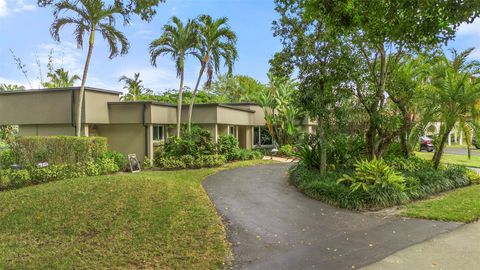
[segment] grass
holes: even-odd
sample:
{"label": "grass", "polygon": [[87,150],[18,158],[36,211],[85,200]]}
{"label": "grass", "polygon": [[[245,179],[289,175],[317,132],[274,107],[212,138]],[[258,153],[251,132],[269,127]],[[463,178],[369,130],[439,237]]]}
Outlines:
{"label": "grass", "polygon": [[411,217],[448,221],[471,222],[478,220],[480,216],[480,184],[458,189],[447,193],[435,198],[406,205],[402,213],[403,215]]}
{"label": "grass", "polygon": [[220,168],[174,171],[153,171],[134,174],[119,174],[107,176],[89,177],[53,182],[0,193],[0,269],[215,269],[222,268],[230,253],[225,231],[213,205],[201,185],[202,180],[207,176],[222,170],[272,162],[259,160],[232,163]]}
{"label": "grass", "polygon": [[[441,160],[444,163],[462,165],[472,167],[479,167],[480,169],[480,156],[476,156],[472,155],[470,160],[469,160],[467,155],[463,155],[447,154],[444,153]],[[431,160],[433,156],[433,152],[427,153],[429,152],[416,152],[415,154],[419,157],[425,159]]]}

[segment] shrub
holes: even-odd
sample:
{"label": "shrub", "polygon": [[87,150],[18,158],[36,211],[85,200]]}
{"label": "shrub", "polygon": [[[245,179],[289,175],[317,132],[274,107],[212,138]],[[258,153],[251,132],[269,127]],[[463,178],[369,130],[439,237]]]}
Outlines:
{"label": "shrub", "polygon": [[175,137],[170,139],[165,143],[164,150],[164,156],[167,157],[176,157],[184,155],[188,155],[197,156],[200,154],[198,150],[199,149],[198,147],[193,140],[187,140]]}
{"label": "shrub", "polygon": [[177,158],[173,157],[163,157],[165,158],[160,158],[159,162],[158,167],[165,169],[182,169],[186,168],[186,164]]}
{"label": "shrub", "polygon": [[128,167],[128,161],[127,156],[119,152],[115,151],[107,151],[104,155],[103,157],[108,159],[112,159],[119,169],[118,170],[122,171],[126,171]]}
{"label": "shrub", "polygon": [[24,169],[19,170],[5,169],[6,170],[2,170],[2,178],[0,181],[0,190],[12,188],[16,188],[21,187],[27,185],[31,182],[31,177],[29,171]]}
{"label": "shrub", "polygon": [[185,140],[189,140],[194,142],[197,147],[197,151],[196,149],[198,155],[207,155],[214,154],[215,152],[215,145],[212,138],[212,134],[207,130],[194,125],[193,125],[190,132],[186,131],[184,131],[184,135],[181,137]]}
{"label": "shrub", "polygon": [[[194,157],[190,155],[184,155],[179,158],[180,161],[184,163],[187,168],[192,168],[201,167],[201,166],[202,165],[195,162],[196,161],[195,157]],[[197,165],[201,165],[199,166]]]}
{"label": "shrub", "polygon": [[466,174],[469,180],[472,184],[480,184],[480,174],[472,170],[467,170]]}
{"label": "shrub", "polygon": [[217,143],[217,149],[219,154],[224,155],[227,159],[229,161],[234,160],[236,152],[239,150],[239,143],[238,141],[234,136],[230,135],[223,135],[225,136],[220,136]]}
{"label": "shrub", "polygon": [[208,155],[200,156],[199,159],[200,160],[199,163],[202,164],[202,167],[218,167],[223,165],[227,162],[227,158],[223,155],[213,154],[215,155]]}
{"label": "shrub", "polygon": [[0,163],[3,168],[7,168],[11,166],[12,165],[17,163],[17,157],[15,153],[11,149],[7,149],[0,152]]}
{"label": "shrub", "polygon": [[263,153],[257,150],[245,149],[238,149],[235,154],[234,159],[235,160],[249,160],[262,159],[263,157]]}
{"label": "shrub", "polygon": [[165,157],[164,148],[162,147],[160,148],[155,149],[154,154],[153,161],[153,165],[157,167],[161,167],[160,166],[161,159]]}
{"label": "shrub", "polygon": [[411,172],[423,169],[423,170],[427,170],[432,168],[433,166],[432,162],[415,156],[408,158],[391,156],[384,159],[387,164],[391,167],[398,171]]}
{"label": "shrub", "polygon": [[147,156],[145,156],[142,164],[143,169],[148,169],[152,168],[152,163],[151,159]]}
{"label": "shrub", "polygon": [[295,154],[300,160],[300,162],[306,166],[308,168],[312,169],[316,169],[320,168],[320,160],[321,144],[317,141],[313,141],[315,142],[306,142],[298,146],[298,149]]}
{"label": "shrub", "polygon": [[290,157],[294,155],[294,149],[292,145],[286,144],[281,146],[278,152],[278,155],[283,156]]}
{"label": "shrub", "polygon": [[60,180],[85,176],[93,176],[113,173],[119,170],[118,166],[112,158],[101,157],[93,161],[89,161],[85,163],[50,165],[46,167],[30,166],[26,166],[25,169],[16,170],[12,169],[7,169],[2,171],[2,178],[0,182],[0,189],[8,189],[17,188],[29,185],[44,183],[52,181]]}
{"label": "shrub", "polygon": [[107,142],[106,138],[98,137],[85,137],[63,136],[37,136],[33,137],[18,137],[13,145],[13,150],[17,156],[17,159],[20,164],[25,166],[32,165],[42,162],[47,162],[51,165],[56,164],[69,164],[84,163],[102,157],[107,151]]}
{"label": "shrub", "polygon": [[327,146],[327,158],[328,162],[338,168],[348,169],[352,168],[357,160],[365,159],[366,155],[365,150],[366,148],[364,139],[362,137],[343,134],[335,134],[335,136],[329,140],[331,142]]}

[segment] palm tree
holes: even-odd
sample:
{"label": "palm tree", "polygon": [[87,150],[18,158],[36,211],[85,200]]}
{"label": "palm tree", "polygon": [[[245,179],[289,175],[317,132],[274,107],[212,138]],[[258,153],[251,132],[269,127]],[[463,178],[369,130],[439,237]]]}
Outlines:
{"label": "palm tree", "polygon": [[151,94],[152,90],[145,88],[142,84],[143,81],[139,79],[140,73],[134,73],[133,79],[126,76],[121,76],[118,81],[120,82],[124,82],[124,86],[123,88],[128,91],[122,98],[124,100],[135,101],[137,100],[139,96],[146,94]]}
{"label": "palm tree", "polygon": [[182,104],[182,98],[184,79],[185,60],[187,55],[192,55],[199,57],[196,48],[198,42],[195,22],[189,19],[185,25],[181,21],[178,17],[173,16],[170,23],[164,26],[162,35],[157,39],[153,40],[150,44],[150,50],[151,64],[156,67],[157,65],[156,60],[159,56],[167,54],[175,61],[177,77],[180,77],[180,82],[178,99],[177,104],[177,137],[180,137],[181,116]]}
{"label": "palm tree", "polygon": [[188,123],[188,130],[191,131],[191,124],[193,107],[200,82],[206,69],[207,77],[206,86],[210,87],[214,73],[219,74],[221,61],[223,60],[228,69],[228,73],[231,74],[234,62],[237,58],[236,41],[237,39],[236,34],[232,31],[228,25],[228,18],[224,17],[214,20],[210,15],[201,15],[198,19],[198,30],[200,37],[200,42],[198,43],[198,47],[200,54],[199,60],[201,65],[196,84],[192,94],[192,97],[189,108]]}
{"label": "palm tree", "polygon": [[72,87],[78,79],[79,81],[80,79],[81,78],[77,75],[73,75],[72,77],[69,76],[69,72],[64,70],[63,68],[59,68],[61,69],[56,69],[53,73],[49,72],[47,76],[50,80],[50,81],[42,83],[42,86],[48,88],[55,88]]}
{"label": "palm tree", "polygon": [[[100,33],[109,46],[110,52],[109,58],[111,59],[118,55],[123,55],[127,53],[129,48],[129,44],[127,39],[124,34],[115,28],[116,16],[122,16],[125,24],[129,23],[127,15],[123,13],[120,7],[112,5],[106,6],[102,0],[76,0],[72,2],[68,0],[63,0],[54,5],[54,15],[55,19],[51,26],[50,32],[55,41],[60,42],[60,30],[67,25],[71,25],[75,27],[74,34],[79,48],[83,48],[83,41],[85,33],[89,35],[89,46],[76,107],[76,136],[81,136],[81,119],[84,93],[88,70],[95,40],[95,33]],[[67,17],[66,14],[72,14]]]}
{"label": "palm tree", "polygon": [[435,118],[441,123],[440,134],[440,142],[438,148],[433,157],[434,167],[438,169],[449,134],[457,123],[463,130],[468,126],[478,127],[478,122],[480,119],[480,79],[472,76],[479,73],[480,62],[474,61],[468,61],[467,58],[474,49],[469,49],[459,53],[453,49],[453,58],[451,61],[445,56],[441,57],[439,63],[434,67],[431,79],[431,85],[428,86],[428,97],[431,101],[430,111]]}

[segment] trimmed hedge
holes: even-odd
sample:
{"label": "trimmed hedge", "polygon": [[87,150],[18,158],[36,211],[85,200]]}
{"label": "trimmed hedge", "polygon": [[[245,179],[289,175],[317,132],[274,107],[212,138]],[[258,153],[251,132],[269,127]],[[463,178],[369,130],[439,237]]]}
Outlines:
{"label": "trimmed hedge", "polygon": [[19,164],[25,166],[46,162],[51,165],[68,164],[84,163],[103,157],[108,150],[107,139],[102,137],[84,137],[62,136],[37,136],[33,137],[18,137],[12,147],[13,152],[16,154],[16,158]]}
{"label": "trimmed hedge", "polygon": [[1,171],[0,186],[0,190],[4,190],[18,188],[31,185],[72,178],[76,178],[86,176],[92,176],[110,174],[118,171],[119,169],[114,159],[106,157],[102,157],[94,161],[89,161],[84,163],[68,164],[50,165],[46,167],[28,166],[23,169],[5,169]]}

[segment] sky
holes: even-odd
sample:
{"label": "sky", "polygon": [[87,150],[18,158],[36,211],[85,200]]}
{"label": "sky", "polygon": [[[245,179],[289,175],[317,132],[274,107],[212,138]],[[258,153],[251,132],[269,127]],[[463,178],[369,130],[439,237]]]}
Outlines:
{"label": "sky", "polygon": [[[139,72],[145,86],[157,92],[178,88],[178,80],[173,62],[167,55],[157,59],[157,68],[151,66],[148,51],[149,42],[160,36],[162,27],[174,15],[185,21],[188,18],[194,18],[201,14],[208,14],[215,18],[226,16],[229,20],[229,25],[236,33],[238,38],[237,45],[239,59],[235,64],[234,73],[250,76],[265,84],[268,79],[267,74],[269,67],[268,61],[281,47],[279,40],[272,35],[272,21],[276,19],[273,0],[167,0],[167,3],[161,4],[154,19],[148,23],[141,21],[138,17],[134,17],[130,25],[123,27],[120,23],[118,26],[128,38],[131,46],[128,54],[110,60],[106,42],[98,34],[96,40],[87,80],[87,86],[116,90],[122,90],[122,83],[117,82],[121,75],[132,77],[135,72]],[[77,48],[73,35],[73,28],[64,28],[61,33],[61,42],[56,44],[51,37],[49,30],[53,17],[51,7],[37,8],[35,0],[0,0],[0,83],[19,84],[31,88],[22,73],[17,69],[10,50],[24,62],[33,88],[38,88],[40,80],[39,69],[35,59],[40,61],[41,71],[45,79],[49,52],[54,49],[54,68],[63,67],[71,73],[81,75],[86,55],[87,43],[83,50]],[[470,47],[477,47],[470,58],[480,60],[480,18],[472,24],[461,26],[455,39],[445,47],[461,50]],[[193,88],[200,66],[196,59],[187,59],[185,76],[186,85]]]}

